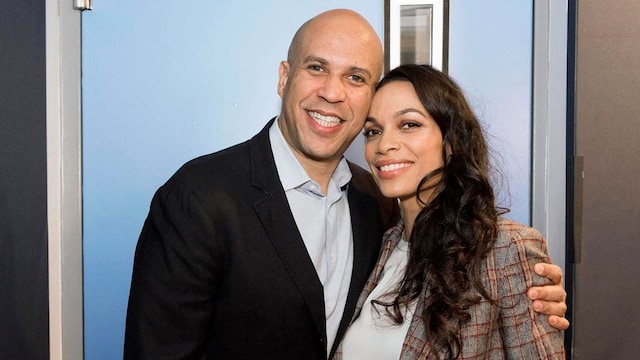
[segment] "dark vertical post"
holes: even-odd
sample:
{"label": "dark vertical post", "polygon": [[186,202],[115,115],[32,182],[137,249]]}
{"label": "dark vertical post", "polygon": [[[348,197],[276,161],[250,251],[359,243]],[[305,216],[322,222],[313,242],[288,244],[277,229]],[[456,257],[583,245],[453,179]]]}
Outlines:
{"label": "dark vertical post", "polygon": [[47,206],[46,137],[46,105],[45,2],[38,0],[2,1],[0,15],[0,345],[0,359],[49,359]]}

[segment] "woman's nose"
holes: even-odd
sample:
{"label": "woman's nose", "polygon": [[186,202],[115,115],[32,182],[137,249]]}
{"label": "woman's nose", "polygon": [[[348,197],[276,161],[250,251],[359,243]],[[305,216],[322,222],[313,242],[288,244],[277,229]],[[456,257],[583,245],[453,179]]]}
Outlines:
{"label": "woman's nose", "polygon": [[380,137],[377,149],[377,152],[381,154],[386,154],[391,151],[398,150],[400,146],[400,144],[395,136],[392,132],[386,132],[382,133]]}

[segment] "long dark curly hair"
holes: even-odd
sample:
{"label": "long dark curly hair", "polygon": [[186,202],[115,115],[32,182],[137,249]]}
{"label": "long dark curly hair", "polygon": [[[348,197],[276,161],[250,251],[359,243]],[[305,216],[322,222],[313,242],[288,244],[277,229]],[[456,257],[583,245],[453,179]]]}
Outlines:
{"label": "long dark curly hair", "polygon": [[[463,345],[459,336],[460,326],[470,320],[469,306],[481,302],[481,296],[494,303],[481,283],[481,265],[489,250],[496,241],[498,216],[507,210],[496,207],[494,194],[489,175],[489,152],[482,128],[459,86],[447,75],[427,65],[402,65],[385,76],[378,85],[377,90],[394,81],[407,81],[412,84],[423,106],[438,125],[443,136],[442,156],[444,160],[444,166],[425,175],[416,190],[418,198],[424,207],[417,216],[409,239],[410,247],[407,270],[392,302],[373,301],[377,304],[385,306],[388,314],[398,323],[403,322],[403,308],[416,299],[428,288],[430,292],[425,301],[422,316],[429,345],[445,354],[445,358],[454,359],[460,355]],[[430,198],[424,199],[419,196],[429,180],[440,177]]]}

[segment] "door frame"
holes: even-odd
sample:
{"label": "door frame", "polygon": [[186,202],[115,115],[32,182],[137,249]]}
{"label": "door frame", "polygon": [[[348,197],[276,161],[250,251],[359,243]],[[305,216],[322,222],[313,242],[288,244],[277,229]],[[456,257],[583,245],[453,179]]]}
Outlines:
{"label": "door frame", "polygon": [[[568,201],[568,178],[572,182],[573,176],[568,163],[571,140],[573,131],[572,127],[573,101],[572,68],[568,68],[568,59],[573,56],[573,45],[569,43],[574,36],[572,29],[573,20],[572,11],[575,7],[574,0],[534,0],[533,99],[532,134],[532,226],[539,230],[547,240],[552,262],[563,269],[565,289],[568,295],[567,304],[572,304],[573,268],[567,257],[567,251],[573,249],[572,240],[572,222],[573,206]],[[571,358],[572,333],[569,329],[564,332],[565,347],[567,358]],[[572,321],[572,312],[570,307],[565,315]]]}
{"label": "door frame", "polygon": [[49,343],[51,360],[84,359],[82,241],[82,185],[81,110],[81,12],[74,9],[72,0],[52,0],[45,3],[46,61],[47,195],[49,300]]}
{"label": "door frame", "polygon": [[566,226],[566,143],[567,123],[567,1],[546,0],[534,2],[533,100],[532,185],[532,225],[542,233],[548,241],[549,249],[553,262],[565,270]]}

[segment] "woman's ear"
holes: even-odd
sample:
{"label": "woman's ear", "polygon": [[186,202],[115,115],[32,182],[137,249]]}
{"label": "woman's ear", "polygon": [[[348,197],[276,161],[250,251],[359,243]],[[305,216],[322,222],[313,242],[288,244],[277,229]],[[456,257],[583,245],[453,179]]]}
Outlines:
{"label": "woman's ear", "polygon": [[444,163],[445,165],[449,164],[450,161],[453,153],[452,149],[450,145],[446,139],[444,141],[444,152],[445,156]]}

